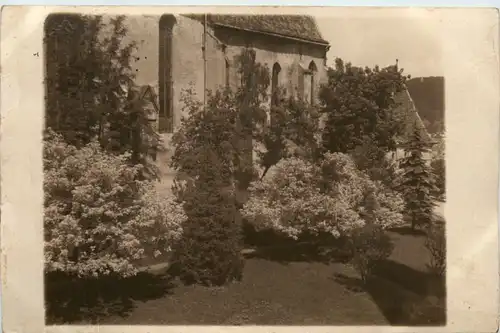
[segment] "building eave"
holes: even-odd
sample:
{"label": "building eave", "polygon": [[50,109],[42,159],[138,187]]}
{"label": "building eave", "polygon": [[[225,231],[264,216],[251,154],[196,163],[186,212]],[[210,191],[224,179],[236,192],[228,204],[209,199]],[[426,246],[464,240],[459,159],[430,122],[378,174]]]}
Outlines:
{"label": "building eave", "polygon": [[316,45],[321,46],[328,49],[330,46],[329,42],[323,41],[324,42],[319,41],[315,41],[303,38],[295,37],[281,34],[264,31],[243,28],[225,24],[217,23],[211,23],[211,25],[226,28],[237,30],[250,32],[265,35],[281,38],[292,40],[304,43]]}

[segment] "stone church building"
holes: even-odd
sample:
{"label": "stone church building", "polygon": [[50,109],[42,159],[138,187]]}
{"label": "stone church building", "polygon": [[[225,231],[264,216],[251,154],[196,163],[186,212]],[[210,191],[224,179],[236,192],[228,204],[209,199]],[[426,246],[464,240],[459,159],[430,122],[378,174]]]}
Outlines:
{"label": "stone church building", "polygon": [[136,83],[150,93],[141,95],[150,97],[152,103],[157,109],[157,126],[167,150],[157,155],[157,161],[161,171],[162,187],[170,188],[174,175],[167,165],[172,152],[168,149],[171,135],[180,122],[182,114],[182,92],[190,87],[202,101],[205,91],[228,87],[237,88],[240,82],[236,59],[244,48],[251,47],[256,53],[256,61],[269,68],[271,76],[270,95],[274,89],[283,88],[289,93],[313,103],[316,98],[319,85],[326,80],[326,56],[330,44],[323,39],[313,18],[306,16],[227,15],[165,15],[150,17],[128,17],[126,23],[129,33],[126,38],[138,44],[137,61],[133,64],[136,75]]}
{"label": "stone church building", "polygon": [[[327,53],[330,46],[322,37],[314,18],[307,16],[293,15],[231,15],[195,14],[174,15],[167,12],[152,16],[128,16],[123,23],[128,29],[122,43],[135,42],[137,47],[131,66],[136,75],[135,83],[139,90],[139,98],[144,100],[150,109],[151,120],[156,126],[165,147],[154,155],[161,174],[161,188],[170,189],[174,174],[168,166],[172,154],[170,140],[183,115],[182,97],[185,90],[190,89],[203,101],[206,91],[229,87],[235,89],[241,84],[237,58],[245,48],[252,48],[256,54],[256,61],[269,68],[271,79],[269,96],[276,90],[284,88],[288,94],[315,103],[320,85],[327,81]],[[402,102],[396,113],[402,122],[408,125],[406,131],[410,135],[416,123],[423,128],[411,96],[406,91],[398,97]],[[66,56],[56,53],[58,37],[50,43],[55,61],[47,60],[47,77],[54,79],[56,61],[64,63]],[[68,40],[66,48],[79,48],[82,42],[78,35],[85,33],[84,29],[71,35],[64,32],[64,26],[62,30],[62,40]],[[47,92],[48,100],[58,99],[49,88]],[[69,16],[62,21],[74,20],[73,25],[78,26],[78,19]],[[46,29],[50,30],[50,24],[46,23]],[[84,90],[78,93],[91,93]]]}
{"label": "stone church building", "polygon": [[226,15],[174,15],[166,14],[155,17],[128,17],[126,23],[129,30],[128,38],[136,42],[138,46],[137,60],[134,65],[137,77],[136,81],[139,86],[151,86],[158,96],[159,116],[158,123],[160,133],[172,133],[175,127],[179,125],[181,114],[181,95],[184,89],[191,88],[202,100],[206,89],[214,90],[228,86],[237,87],[240,82],[237,65],[235,59],[245,47],[250,47],[256,51],[256,61],[268,67],[272,73],[270,90],[282,87],[288,92],[312,101],[316,98],[317,89],[326,77],[326,54],[329,48],[328,42],[323,40],[314,19],[306,16]]}

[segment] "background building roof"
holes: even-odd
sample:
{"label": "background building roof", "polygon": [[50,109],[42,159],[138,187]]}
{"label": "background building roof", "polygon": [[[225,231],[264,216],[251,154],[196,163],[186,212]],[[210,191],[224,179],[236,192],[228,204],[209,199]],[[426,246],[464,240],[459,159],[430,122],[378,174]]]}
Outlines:
{"label": "background building roof", "polygon": [[432,143],[433,141],[426,128],[423,122],[408,90],[406,89],[395,96],[395,100],[399,105],[393,112],[393,117],[403,124],[403,128],[401,136],[398,138],[398,142],[403,148],[406,143],[412,140],[416,128],[420,133],[421,137],[426,143]]}

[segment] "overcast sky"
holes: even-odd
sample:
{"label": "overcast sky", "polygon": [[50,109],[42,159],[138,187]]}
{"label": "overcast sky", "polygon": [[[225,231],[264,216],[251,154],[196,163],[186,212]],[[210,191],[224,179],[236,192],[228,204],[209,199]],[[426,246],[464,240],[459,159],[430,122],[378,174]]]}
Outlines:
{"label": "overcast sky", "polygon": [[404,68],[404,73],[409,74],[413,77],[426,76],[443,76],[443,69],[441,65],[441,51],[438,34],[433,23],[429,19],[389,17],[378,18],[356,17],[346,18],[334,17],[330,18],[318,17],[317,22],[324,39],[330,42],[331,46],[328,56],[328,65],[332,64],[335,58],[339,57],[356,65],[368,66],[372,67],[377,64],[382,67],[393,64],[398,58],[400,67]]}

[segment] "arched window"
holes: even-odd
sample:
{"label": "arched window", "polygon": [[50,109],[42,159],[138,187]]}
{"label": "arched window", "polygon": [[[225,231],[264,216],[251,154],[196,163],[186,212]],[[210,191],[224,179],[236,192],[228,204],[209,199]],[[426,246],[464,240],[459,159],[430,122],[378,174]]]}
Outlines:
{"label": "arched window", "polygon": [[278,93],[279,79],[279,75],[281,71],[281,66],[276,62],[273,66],[272,71],[272,75],[271,96],[271,105],[273,106],[278,104]]}
{"label": "arched window", "polygon": [[310,84],[309,101],[311,105],[313,105],[315,100],[315,81],[317,73],[317,68],[314,62],[315,61],[311,61],[308,68],[310,75]]}
{"label": "arched window", "polygon": [[172,69],[172,43],[173,45],[172,31],[176,21],[175,17],[172,15],[163,15],[160,20],[159,25],[159,90],[160,110],[158,118],[159,122],[158,127],[160,133],[172,133],[173,131],[174,120],[173,107],[173,92]]}
{"label": "arched window", "polygon": [[226,57],[225,62],[225,84],[226,88],[229,88],[230,86],[230,64],[228,59]]}

